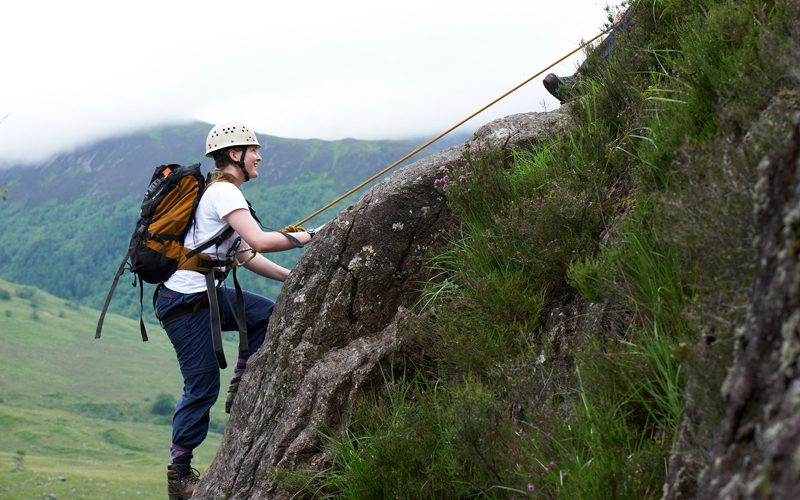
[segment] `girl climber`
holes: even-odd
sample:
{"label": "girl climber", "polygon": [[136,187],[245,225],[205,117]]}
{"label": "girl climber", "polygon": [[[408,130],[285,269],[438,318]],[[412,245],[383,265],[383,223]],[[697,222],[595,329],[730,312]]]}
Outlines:
{"label": "girl climber", "polygon": [[[191,467],[192,450],[202,443],[208,433],[210,409],[217,399],[220,388],[220,371],[212,342],[210,310],[208,305],[207,284],[204,274],[188,270],[179,270],[157,288],[155,304],[156,315],[161,322],[175,350],[184,382],[184,388],[173,417],[170,462],[167,469],[169,499],[190,498],[199,479],[198,472]],[[263,277],[284,282],[290,271],[259,254],[290,249],[309,242],[314,232],[299,231],[288,234],[262,231],[240,189],[242,184],[259,176],[260,145],[254,132],[240,122],[213,126],[206,140],[206,156],[214,158],[215,168],[197,207],[194,222],[182,243],[191,250],[223,234],[230,227],[233,231],[228,237],[202,252],[220,260],[235,254],[241,265]],[[247,328],[248,350],[240,353],[227,394],[226,411],[230,411],[249,357],[263,344],[274,302],[268,298],[244,291],[244,318]],[[216,280],[216,292],[222,331],[237,330],[234,290],[224,287],[222,280]]]}

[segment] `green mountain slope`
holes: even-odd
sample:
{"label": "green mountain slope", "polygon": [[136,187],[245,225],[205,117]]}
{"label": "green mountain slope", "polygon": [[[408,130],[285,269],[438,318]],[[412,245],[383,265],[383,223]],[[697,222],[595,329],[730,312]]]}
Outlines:
{"label": "green mountain slope", "polygon": [[[166,465],[168,454],[163,444],[170,442],[170,428],[164,425],[110,422],[79,416],[59,409],[21,408],[0,404],[0,422],[3,432],[0,442],[0,498],[11,499],[54,498],[160,498],[164,495]],[[211,433],[194,461],[203,470],[211,461],[220,440],[220,434]]]}
{"label": "green mountain slope", "polygon": [[[155,166],[164,163],[190,163],[204,161],[204,172],[210,168],[210,161],[203,157],[203,143],[210,124],[196,123],[159,127],[105,140],[56,157],[41,164],[0,170],[0,185],[8,189],[8,199],[0,202],[0,217],[6,230],[0,232],[0,276],[15,282],[33,285],[61,297],[99,308],[128,243],[143,192]],[[298,140],[259,135],[263,150],[262,174],[257,182],[248,183],[244,190],[267,228],[279,229],[310,214],[354,185],[411,151],[422,141]],[[124,277],[110,310],[132,317],[138,313],[138,290],[126,285]],[[281,284],[245,275],[242,282],[249,289],[273,297],[279,292]],[[275,260],[285,266],[293,266],[301,253],[297,251],[275,255]],[[328,220],[347,205],[347,200],[309,223],[313,226]],[[425,153],[464,141],[465,135],[454,134]],[[151,295],[149,286],[144,300]]]}
{"label": "green mountain slope", "polygon": [[[161,329],[154,326],[148,343],[142,343],[138,330],[138,322],[112,314],[107,318],[103,339],[93,340],[94,324],[99,313],[33,288],[0,280],[0,469],[0,498],[39,498],[48,493],[67,498],[87,497],[96,498],[137,496],[154,498],[162,494],[164,469],[169,447],[171,410],[181,390],[182,382],[172,347]],[[228,416],[223,411],[224,400],[220,400],[212,411],[213,433],[198,451],[201,467],[212,459]],[[231,363],[236,352],[235,342],[225,342]],[[16,471],[15,460],[21,450],[24,470]]]}

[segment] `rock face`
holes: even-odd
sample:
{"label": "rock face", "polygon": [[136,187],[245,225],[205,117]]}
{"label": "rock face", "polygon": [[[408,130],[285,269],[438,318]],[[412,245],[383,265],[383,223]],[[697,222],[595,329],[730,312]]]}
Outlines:
{"label": "rock face", "polygon": [[[194,498],[279,498],[288,496],[272,479],[272,468],[320,468],[328,459],[321,445],[320,431],[338,428],[348,421],[353,402],[368,388],[382,382],[380,364],[403,347],[404,340],[398,333],[398,324],[409,315],[425,276],[424,264],[429,253],[455,223],[441,194],[434,189],[434,180],[462,156],[462,148],[452,148],[409,165],[368,191],[357,203],[340,214],[318,234],[286,282],[271,319],[267,342],[250,362],[218,454],[200,484]],[[476,132],[474,139],[485,145],[507,148],[524,147],[564,129],[568,115],[555,112],[514,115],[488,124]]]}
{"label": "rock face", "polygon": [[757,187],[756,220],[760,232],[756,242],[758,261],[746,323],[738,330],[734,364],[723,389],[726,400],[726,413],[718,443],[707,469],[698,482],[698,498],[752,498],[757,497],[800,498],[800,337],[800,209],[800,112],[792,117],[792,131],[784,146],[763,160],[759,166],[759,181]]}

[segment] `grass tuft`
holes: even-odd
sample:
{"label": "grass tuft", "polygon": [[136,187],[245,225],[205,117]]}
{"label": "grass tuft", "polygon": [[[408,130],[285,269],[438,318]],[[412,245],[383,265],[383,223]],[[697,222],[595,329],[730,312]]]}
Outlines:
{"label": "grass tuft", "polygon": [[800,5],[793,1],[723,0],[636,0],[631,32],[620,34],[618,48],[607,61],[590,52],[577,97],[570,107],[572,123],[567,133],[512,155],[474,145],[436,184],[461,223],[443,250],[431,258],[429,279],[415,308],[418,314],[403,325],[404,334],[414,339],[417,350],[401,360],[405,373],[388,372],[386,388],[358,404],[348,429],[326,434],[332,464],[324,472],[305,477],[301,491],[318,496],[357,498],[388,497],[435,497],[660,498],[670,451],[676,444],[689,399],[696,432],[692,452],[702,460],[720,413],[719,388],[731,350],[732,330],[742,314],[752,269],[752,207],[754,168],[781,128],[781,117],[798,108],[796,59],[800,51]]}

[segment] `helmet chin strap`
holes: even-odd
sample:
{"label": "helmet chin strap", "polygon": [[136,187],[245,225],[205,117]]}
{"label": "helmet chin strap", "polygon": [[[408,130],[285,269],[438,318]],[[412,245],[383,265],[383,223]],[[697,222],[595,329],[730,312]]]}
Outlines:
{"label": "helmet chin strap", "polygon": [[245,158],[247,150],[246,146],[241,149],[242,154],[240,160],[236,164],[241,170],[244,176],[244,182],[248,182],[250,179],[250,177],[246,170],[245,163]]}

